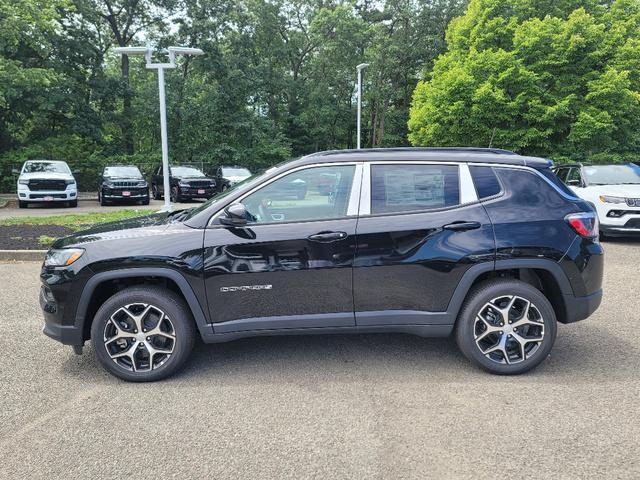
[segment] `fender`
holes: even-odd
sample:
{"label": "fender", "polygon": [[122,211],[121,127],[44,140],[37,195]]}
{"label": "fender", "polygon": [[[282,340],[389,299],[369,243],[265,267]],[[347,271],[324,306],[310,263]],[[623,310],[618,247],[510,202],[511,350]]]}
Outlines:
{"label": "fender", "polygon": [[552,274],[559,286],[563,296],[573,296],[574,294],[568,278],[561,266],[553,260],[547,259],[539,259],[524,258],[520,259],[514,259],[498,260],[494,262],[487,262],[473,266],[467,270],[460,281],[454,292],[446,310],[454,322],[471,287],[478,277],[482,274],[491,271],[496,271],[526,268],[544,270]]}
{"label": "fender", "polygon": [[102,282],[116,279],[140,277],[157,277],[170,279],[176,283],[185,299],[196,322],[199,331],[202,336],[212,332],[212,326],[208,322],[203,310],[193,290],[183,275],[176,271],[168,268],[153,268],[141,267],[135,268],[119,269],[98,273],[91,277],[84,286],[77,308],[74,325],[82,331],[85,322],[90,300],[94,291]]}

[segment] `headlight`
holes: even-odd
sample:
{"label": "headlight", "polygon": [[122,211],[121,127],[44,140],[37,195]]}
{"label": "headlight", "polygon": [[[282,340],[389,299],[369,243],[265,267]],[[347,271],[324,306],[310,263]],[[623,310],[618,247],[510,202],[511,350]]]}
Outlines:
{"label": "headlight", "polygon": [[69,179],[65,180],[66,185],[72,185],[76,183],[75,179]]}
{"label": "headlight", "polygon": [[627,199],[620,197],[619,197],[600,195],[602,196],[599,196],[600,201],[604,203],[611,203],[616,204],[625,203]]}
{"label": "headlight", "polygon": [[71,248],[67,249],[52,249],[47,252],[44,263],[45,267],[54,267],[69,266],[79,259],[83,255],[84,251],[83,249],[75,248]]}
{"label": "headlight", "polygon": [[188,188],[191,186],[187,183],[181,182],[179,182],[179,186],[182,187]]}
{"label": "headlight", "polygon": [[142,188],[142,187],[146,187],[148,186],[146,181],[142,181],[137,184],[137,187]]}
{"label": "headlight", "polygon": [[27,179],[20,179],[19,178],[18,183],[23,185],[27,185],[29,184],[29,180]]}

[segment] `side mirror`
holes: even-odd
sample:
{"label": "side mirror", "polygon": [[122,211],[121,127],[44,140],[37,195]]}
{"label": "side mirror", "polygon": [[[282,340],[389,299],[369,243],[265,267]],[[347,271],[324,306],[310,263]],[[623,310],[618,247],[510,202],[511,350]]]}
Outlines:
{"label": "side mirror", "polygon": [[73,170],[72,173],[74,175],[78,175],[82,172],[79,170]]}
{"label": "side mirror", "polygon": [[567,183],[568,186],[578,187],[582,187],[582,182],[579,180],[568,180]]}
{"label": "side mirror", "polygon": [[228,206],[224,211],[224,216],[220,217],[220,223],[223,225],[233,227],[244,227],[247,223],[247,219],[246,217],[247,213],[246,208],[242,203],[238,203]]}

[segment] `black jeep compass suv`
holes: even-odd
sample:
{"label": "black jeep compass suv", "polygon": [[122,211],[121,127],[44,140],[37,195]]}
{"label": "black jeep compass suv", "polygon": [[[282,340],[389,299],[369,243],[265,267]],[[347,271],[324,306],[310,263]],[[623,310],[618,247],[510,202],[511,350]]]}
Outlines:
{"label": "black jeep compass suv", "polygon": [[[309,155],[273,168],[234,187],[196,208],[103,225],[56,241],[42,265],[40,302],[45,316],[44,333],[80,351],[89,338],[101,364],[114,375],[131,381],[159,380],[181,368],[190,353],[197,335],[210,344],[259,335],[326,333],[402,332],[428,337],[454,335],[461,350],[471,362],[495,374],[518,374],[533,368],[548,356],[556,336],[557,322],[568,323],[587,318],[600,305],[604,255],[597,236],[597,219],[591,207],[568,190],[550,170],[553,162],[494,149],[398,148],[325,152]],[[301,198],[288,195],[291,182],[304,182],[308,192]]]}

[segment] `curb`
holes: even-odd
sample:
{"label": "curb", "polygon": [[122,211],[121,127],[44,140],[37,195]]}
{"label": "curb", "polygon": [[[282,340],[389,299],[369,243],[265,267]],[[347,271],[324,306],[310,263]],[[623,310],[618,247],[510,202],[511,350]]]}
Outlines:
{"label": "curb", "polygon": [[0,250],[0,262],[10,262],[21,261],[38,262],[42,262],[47,251],[48,250]]}

